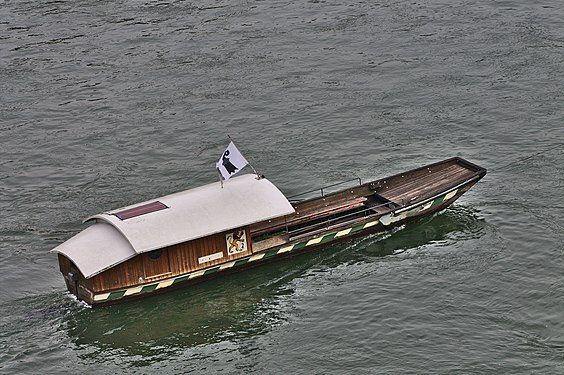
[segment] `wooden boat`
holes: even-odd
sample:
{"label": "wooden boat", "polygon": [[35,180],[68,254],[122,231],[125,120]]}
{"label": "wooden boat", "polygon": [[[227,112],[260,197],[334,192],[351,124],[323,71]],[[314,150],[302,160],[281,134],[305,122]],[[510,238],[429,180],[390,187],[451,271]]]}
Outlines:
{"label": "wooden boat", "polygon": [[59,265],[68,290],[79,299],[91,305],[102,305],[152,295],[284,257],[310,250],[355,237],[384,231],[443,209],[455,201],[486,174],[486,169],[456,157],[389,177],[350,187],[328,194],[326,188],[318,189],[319,197],[289,200],[266,178],[252,174],[235,177],[222,184],[218,182],[131,206],[92,216],[84,221],[93,224],[51,251],[58,254]]}

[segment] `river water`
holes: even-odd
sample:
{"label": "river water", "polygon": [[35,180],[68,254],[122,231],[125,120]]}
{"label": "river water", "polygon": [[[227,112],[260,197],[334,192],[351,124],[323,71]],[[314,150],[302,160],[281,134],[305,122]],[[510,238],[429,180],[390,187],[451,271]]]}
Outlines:
{"label": "river water", "polygon": [[[0,7],[0,374],[226,373],[287,374],[563,374],[564,368],[564,5],[561,0],[533,1],[439,0],[417,1],[198,1],[2,0]],[[81,220],[94,214],[217,180],[214,164],[227,144],[229,134],[253,165],[288,194],[359,176],[365,179],[381,177],[453,156],[461,156],[489,169],[488,175],[452,207],[439,214],[388,233],[357,240],[145,300],[98,309],[87,308],[67,295],[52,248],[84,229]]]}

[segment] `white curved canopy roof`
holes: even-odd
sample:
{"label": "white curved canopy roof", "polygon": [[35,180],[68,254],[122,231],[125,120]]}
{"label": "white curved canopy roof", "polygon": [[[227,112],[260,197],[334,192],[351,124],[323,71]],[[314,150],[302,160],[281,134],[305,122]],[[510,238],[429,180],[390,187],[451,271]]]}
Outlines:
{"label": "white curved canopy roof", "polygon": [[51,251],[63,254],[68,258],[73,261],[85,277],[89,278],[110,268],[115,265],[133,257],[137,254],[126,239],[115,228],[108,224],[104,223],[98,223],[87,228]]}
{"label": "white curved canopy roof", "polygon": [[[294,209],[283,194],[266,178],[257,179],[256,175],[248,174],[225,181],[223,188],[219,182],[177,193],[146,202],[92,216],[84,221],[96,220],[95,224],[52,250],[65,255],[75,263],[86,278],[90,277],[128,259],[137,254],[184,242],[288,214],[293,213]],[[159,210],[141,214],[122,220],[118,216],[124,217],[123,212],[136,212],[159,201],[167,207]]]}

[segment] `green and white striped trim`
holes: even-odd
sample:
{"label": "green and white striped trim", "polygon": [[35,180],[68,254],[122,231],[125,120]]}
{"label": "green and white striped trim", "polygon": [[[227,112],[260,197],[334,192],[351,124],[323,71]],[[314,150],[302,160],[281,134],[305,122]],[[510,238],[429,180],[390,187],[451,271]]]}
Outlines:
{"label": "green and white striped trim", "polygon": [[340,237],[343,237],[376,225],[380,223],[385,226],[402,220],[408,217],[417,215],[429,209],[434,208],[456,196],[459,191],[464,191],[464,186],[472,180],[459,185],[440,195],[401,209],[395,211],[383,216],[379,219],[336,232],[305,241],[282,247],[270,250],[206,269],[164,280],[150,284],[112,292],[94,295],[94,302],[102,302],[128,296],[146,293],[159,289],[165,288],[185,281],[214,273],[220,271],[241,266],[255,261],[259,261],[277,255],[302,249],[306,247],[312,246],[328,242]]}
{"label": "green and white striped trim", "polygon": [[417,203],[411,206],[405,207],[392,212],[380,217],[380,222],[385,226],[390,226],[390,225],[404,220],[410,217],[419,216],[425,211],[432,209],[450,200],[456,196],[459,191],[463,192],[464,186],[460,185],[449,190],[441,195],[433,197]]}

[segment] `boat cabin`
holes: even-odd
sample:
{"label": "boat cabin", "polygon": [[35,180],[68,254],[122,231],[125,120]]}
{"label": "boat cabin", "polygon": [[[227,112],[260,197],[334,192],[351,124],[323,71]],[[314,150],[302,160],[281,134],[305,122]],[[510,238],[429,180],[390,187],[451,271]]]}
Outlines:
{"label": "boat cabin", "polygon": [[59,258],[60,269],[64,276],[68,289],[81,300],[91,301],[97,293],[119,288],[128,288],[207,268],[211,266],[247,256],[252,252],[250,225],[293,213],[294,209],[284,195],[267,179],[248,174],[230,179],[224,188],[218,182],[135,205],[92,216],[84,221],[93,223],[88,228],[54,249]]}

